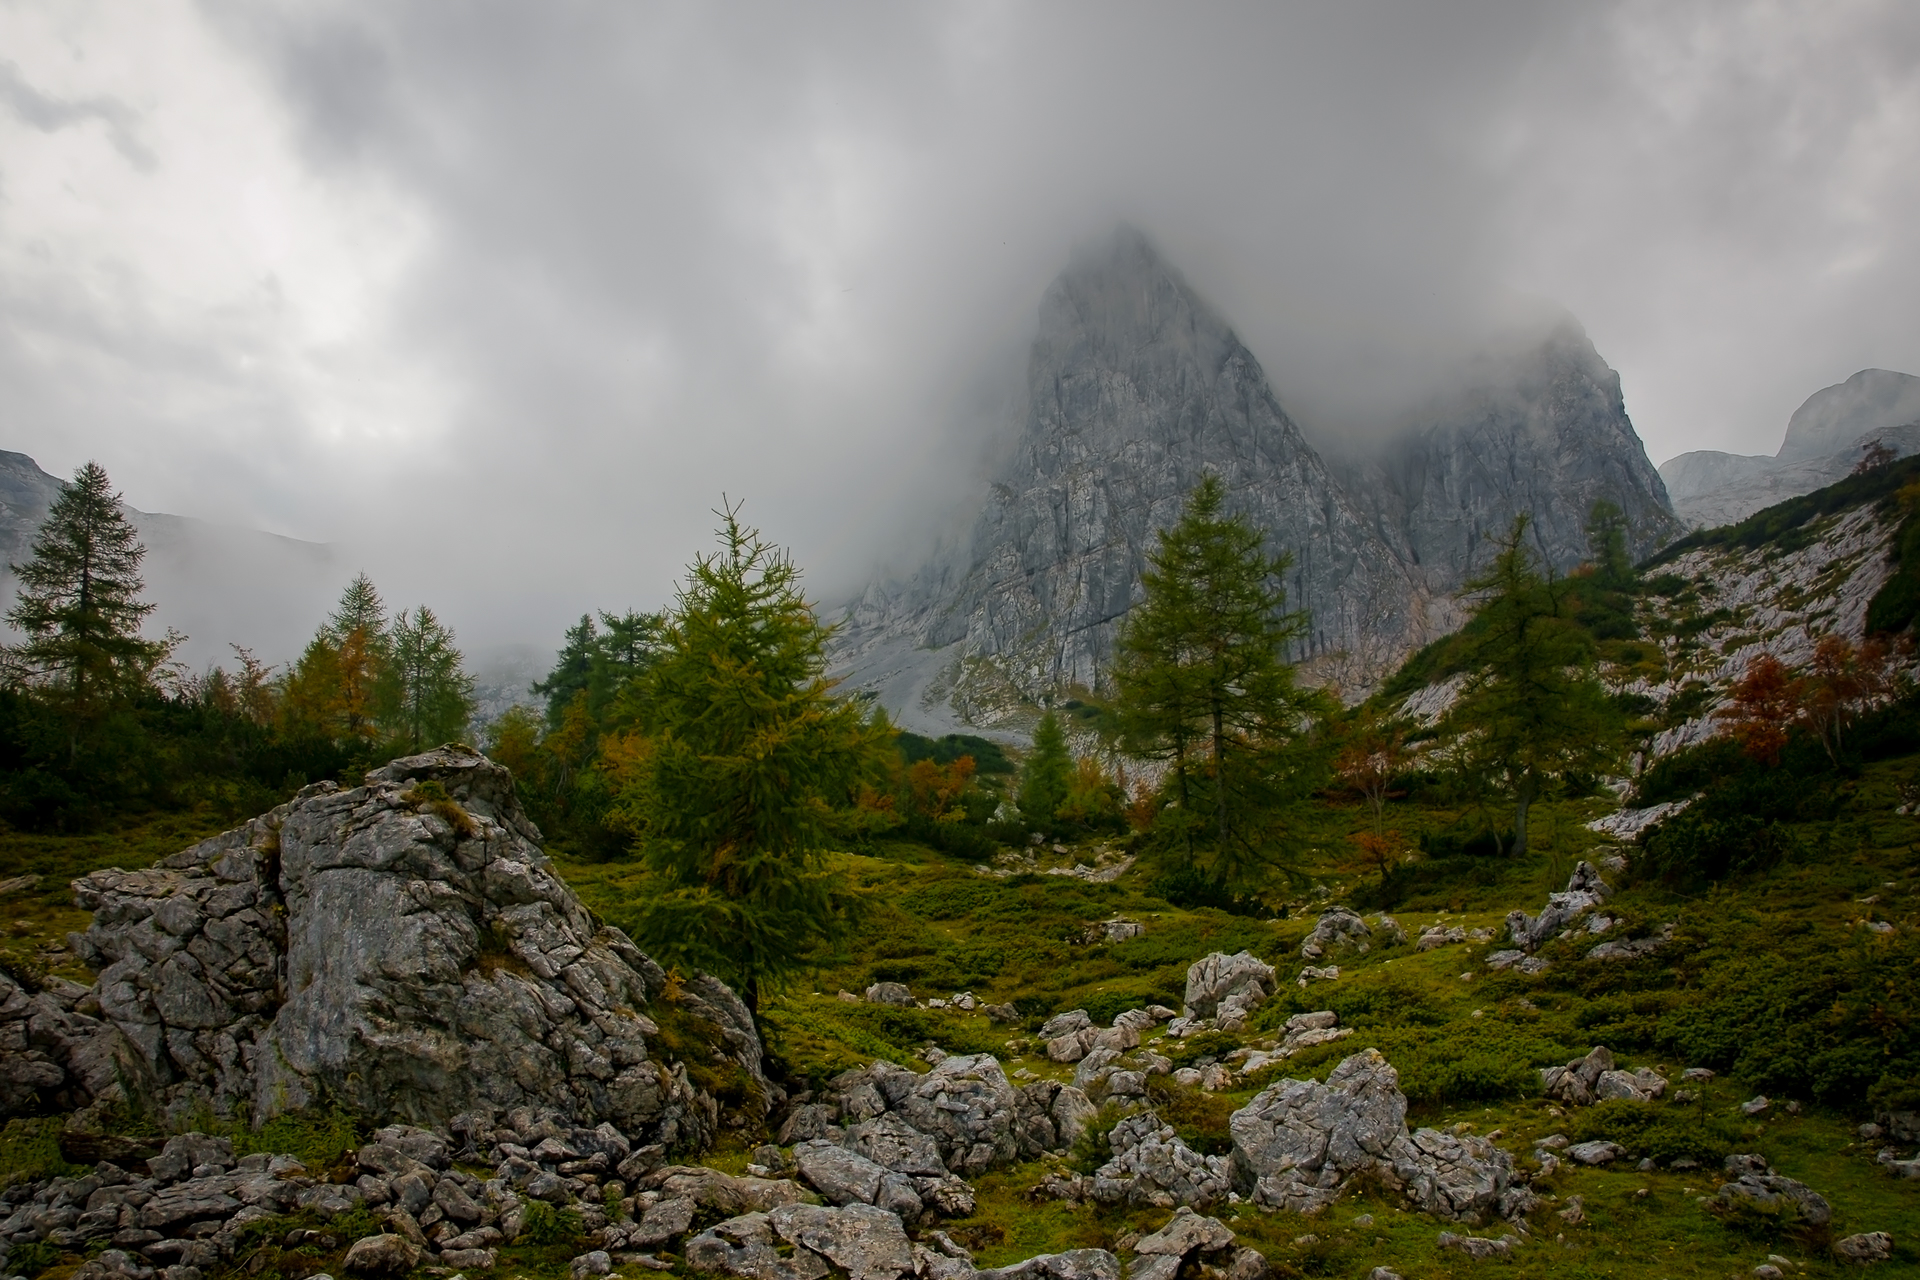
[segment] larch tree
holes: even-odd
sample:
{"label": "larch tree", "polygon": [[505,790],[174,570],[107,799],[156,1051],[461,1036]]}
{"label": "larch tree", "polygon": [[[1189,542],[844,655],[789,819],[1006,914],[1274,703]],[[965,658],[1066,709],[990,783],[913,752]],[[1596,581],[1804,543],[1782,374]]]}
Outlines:
{"label": "larch tree", "polygon": [[1599,771],[1617,755],[1618,717],[1598,679],[1593,638],[1576,620],[1566,583],[1541,569],[1528,541],[1529,517],[1522,513],[1498,542],[1490,566],[1465,584],[1464,592],[1476,598],[1469,629],[1468,672],[1460,694],[1443,723],[1462,767],[1508,796],[1514,807],[1513,850],[1523,854],[1527,848],[1530,806],[1551,786],[1573,773]]}
{"label": "larch tree", "polygon": [[350,582],[337,605],[284,678],[280,708],[289,728],[338,741],[371,744],[378,735],[376,700],[388,651],[387,619],[384,606],[372,582],[363,571]]}
{"label": "larch tree", "polygon": [[1293,750],[1330,707],[1324,694],[1301,688],[1285,651],[1306,631],[1305,615],[1286,612],[1283,579],[1291,558],[1266,553],[1265,535],[1243,515],[1224,515],[1226,491],[1218,477],[1210,475],[1190,494],[1180,520],[1162,534],[1142,576],[1144,598],[1125,618],[1117,641],[1113,677],[1123,740],[1137,753],[1168,762],[1169,801],[1158,820],[1193,865],[1202,843],[1210,847],[1214,880],[1244,880],[1275,856],[1276,822],[1298,796],[1301,781],[1311,771]]}
{"label": "larch tree", "polygon": [[378,702],[384,729],[396,745],[410,752],[463,737],[474,710],[473,681],[467,674],[453,635],[424,604],[395,618],[387,632],[384,659],[379,675]]}
{"label": "larch tree", "polygon": [[660,631],[657,651],[639,682],[640,729],[624,762],[617,808],[654,883],[637,907],[636,938],[666,962],[711,971],[732,983],[756,1013],[765,988],[802,965],[812,946],[836,937],[852,901],[851,891],[826,863],[836,815],[873,774],[882,744],[856,702],[837,696],[825,670],[824,644],[830,634],[799,590],[799,571],[788,554],[739,523],[737,508],[723,508],[719,551],[696,559]]}
{"label": "larch tree", "polygon": [[33,543],[28,563],[9,566],[20,582],[16,603],[5,619],[26,638],[12,651],[17,664],[64,702],[73,728],[105,702],[147,687],[155,671],[182,637],[153,641],[142,637],[141,625],[156,606],[140,599],[144,586],[139,570],[146,551],[123,511],[104,469],[90,461],[81,467],[55,500]]}

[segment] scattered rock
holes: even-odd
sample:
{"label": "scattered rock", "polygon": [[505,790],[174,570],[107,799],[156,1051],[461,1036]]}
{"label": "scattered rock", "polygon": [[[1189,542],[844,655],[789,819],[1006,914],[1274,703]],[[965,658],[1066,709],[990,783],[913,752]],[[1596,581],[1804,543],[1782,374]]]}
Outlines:
{"label": "scattered rock", "polygon": [[1318,960],[1334,950],[1351,949],[1361,954],[1370,950],[1371,930],[1357,913],[1343,906],[1334,906],[1323,911],[1317,921],[1314,929],[1302,943],[1301,954],[1303,959]]}
{"label": "scattered rock", "polygon": [[1512,1247],[1520,1241],[1515,1236],[1505,1235],[1498,1239],[1461,1235],[1450,1232],[1441,1232],[1437,1238],[1437,1245],[1441,1248],[1457,1251],[1474,1260],[1512,1257]]}
{"label": "scattered rock", "polygon": [[1727,1158],[1726,1170],[1735,1179],[1721,1185],[1714,1196],[1713,1205],[1724,1211],[1743,1205],[1768,1210],[1791,1206],[1805,1225],[1822,1228],[1832,1219],[1831,1207],[1825,1199],[1800,1181],[1776,1175],[1760,1156],[1735,1154]]}
{"label": "scattered rock", "polygon": [[1405,929],[1390,915],[1382,914],[1376,917],[1372,926],[1374,934],[1381,941],[1382,945],[1404,945],[1408,939]]}
{"label": "scattered rock", "polygon": [[1190,1022],[1212,1021],[1213,1026],[1226,1029],[1242,1024],[1249,1013],[1272,996],[1277,989],[1275,970],[1246,951],[1230,956],[1214,952],[1188,968],[1183,1017]]}
{"label": "scattered rock", "polygon": [[1617,1069],[1611,1052],[1603,1046],[1594,1048],[1584,1057],[1560,1066],[1541,1069],[1542,1086],[1547,1096],[1574,1106],[1585,1106],[1604,1099],[1624,1099],[1638,1101],[1652,1101],[1664,1096],[1669,1081],[1647,1068],[1639,1068],[1632,1072]]}
{"label": "scattered rock", "polygon": [[350,1246],[344,1258],[344,1269],[358,1274],[379,1275],[404,1275],[420,1265],[423,1250],[402,1236],[384,1234],[361,1238]]}
{"label": "scattered rock", "polygon": [[878,982],[869,986],[865,992],[865,1002],[898,1007],[913,1007],[914,1001],[909,989],[905,984],[896,982]]}
{"label": "scattered rock", "polygon": [[1833,1249],[1837,1255],[1849,1261],[1864,1263],[1869,1263],[1888,1260],[1892,1257],[1893,1242],[1891,1236],[1885,1232],[1876,1231],[1851,1235],[1834,1242]]}
{"label": "scattered rock", "polygon": [[1121,1271],[1118,1259],[1111,1253],[1098,1249],[1079,1249],[1057,1254],[1042,1255],[1000,1268],[981,1270],[975,1274],[975,1280],[1120,1280]]}
{"label": "scattered rock", "polygon": [[1586,954],[1589,960],[1607,960],[1638,959],[1656,952],[1672,940],[1674,925],[1668,924],[1655,934],[1637,939],[1604,942],[1590,949]]}
{"label": "scattered rock", "polygon": [[1547,940],[1558,935],[1589,911],[1603,904],[1613,894],[1591,862],[1583,860],[1577,864],[1565,890],[1551,895],[1538,918],[1516,909],[1507,916],[1508,931],[1514,944],[1530,954]]}
{"label": "scattered rock", "polygon": [[1758,1116],[1767,1112],[1772,1105],[1770,1100],[1764,1095],[1757,1096],[1741,1104],[1739,1109],[1742,1114],[1749,1117]]}
{"label": "scattered rock", "polygon": [[1145,935],[1145,926],[1137,921],[1117,917],[1110,920],[1094,923],[1087,926],[1081,936],[1081,943],[1086,946],[1101,943],[1118,943]]}
{"label": "scattered rock", "polygon": [[[502,767],[468,748],[450,746],[392,761],[351,789],[319,782],[260,818],[138,871],[101,870],[74,882],[76,900],[94,919],[73,941],[80,958],[101,975],[92,995],[106,1030],[69,1062],[69,1078],[98,1080],[98,1062],[132,1066],[90,1101],[149,1105],[165,1114],[246,1112],[257,1122],[328,1099],[367,1116],[445,1123],[460,1112],[529,1105],[556,1107],[573,1123],[611,1121],[627,1134],[670,1145],[702,1145],[719,1127],[718,1103],[674,1067],[647,1012],[668,984],[667,974],[616,929],[597,922],[553,871]],[[718,980],[698,974],[683,983],[677,1014],[703,1026],[753,1100],[777,1101],[779,1092],[761,1071],[762,1049],[745,1006]]]}
{"label": "scattered rock", "polygon": [[613,1261],[610,1255],[602,1250],[593,1250],[572,1259],[569,1264],[569,1274],[572,1280],[586,1280],[590,1277],[608,1276],[613,1271]]}
{"label": "scattered rock", "polygon": [[1609,1163],[1622,1157],[1626,1153],[1620,1145],[1609,1141],[1596,1140],[1572,1145],[1566,1151],[1567,1157],[1578,1163],[1586,1165],[1597,1165]]}

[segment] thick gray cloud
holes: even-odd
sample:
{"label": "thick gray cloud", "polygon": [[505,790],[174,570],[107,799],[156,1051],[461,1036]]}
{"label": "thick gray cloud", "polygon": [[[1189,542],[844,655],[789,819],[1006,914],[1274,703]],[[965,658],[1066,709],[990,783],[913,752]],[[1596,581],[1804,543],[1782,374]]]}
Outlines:
{"label": "thick gray cloud", "polygon": [[1800,399],[1868,364],[1919,371],[1920,12],[1905,4],[993,5],[250,4],[154,5],[141,23],[60,3],[0,15],[15,61],[1,83],[0,204],[0,375],[14,409],[6,442],[59,471],[98,456],[137,505],[348,543],[392,597],[432,602],[471,641],[547,640],[587,606],[658,605],[707,535],[723,492],[799,556],[821,596],[849,594],[879,562],[906,566],[973,494],[1043,287],[1078,241],[1125,219],[1145,229],[1237,325],[1309,432],[1332,440],[1380,430],[1489,340],[1552,307],[1578,315],[1616,368],[1654,459],[1701,446],[1770,453]]}

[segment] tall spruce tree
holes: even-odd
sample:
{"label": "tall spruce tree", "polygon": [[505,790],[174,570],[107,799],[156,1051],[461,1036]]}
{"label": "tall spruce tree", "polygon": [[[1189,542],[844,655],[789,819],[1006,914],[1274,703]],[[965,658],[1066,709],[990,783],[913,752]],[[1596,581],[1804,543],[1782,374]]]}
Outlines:
{"label": "tall spruce tree", "polygon": [[753,1011],[769,983],[798,968],[813,945],[838,935],[852,892],[824,862],[836,809],[845,808],[878,759],[879,739],[855,702],[836,697],[823,669],[828,633],[798,588],[799,572],[787,554],[739,523],[737,508],[725,508],[718,552],[695,560],[662,629],[658,655],[640,679],[643,740],[617,806],[656,885],[638,905],[636,938],[665,961],[716,973],[734,984]]}
{"label": "tall spruce tree", "polygon": [[395,744],[410,753],[463,737],[474,708],[472,679],[467,675],[453,635],[424,604],[395,618],[388,629],[378,697],[383,727]]}
{"label": "tall spruce tree", "polygon": [[1036,725],[1031,751],[1023,765],[1021,780],[1016,799],[1016,806],[1024,823],[1031,829],[1051,834],[1055,829],[1059,808],[1066,799],[1073,782],[1074,766],[1063,730],[1056,715],[1049,710]]}
{"label": "tall spruce tree", "polygon": [[159,641],[142,638],[141,625],[156,606],[140,599],[144,586],[139,570],[146,550],[122,511],[104,468],[88,461],[62,489],[37,534],[27,564],[10,566],[20,584],[16,603],[5,619],[26,637],[12,652],[20,665],[59,697],[75,725],[104,703],[144,688],[180,637]]}
{"label": "tall spruce tree", "polygon": [[1142,577],[1144,599],[1126,616],[1117,641],[1113,674],[1123,738],[1135,752],[1168,762],[1167,805],[1156,825],[1182,850],[1190,868],[1205,860],[1215,881],[1247,883],[1280,854],[1278,825],[1311,770],[1294,749],[1309,724],[1328,710],[1325,695],[1300,688],[1285,650],[1306,628],[1305,616],[1285,612],[1284,574],[1291,558],[1266,554],[1264,535],[1243,515],[1224,515],[1225,487],[1211,474],[1190,494],[1179,522],[1163,533]]}
{"label": "tall spruce tree", "polygon": [[1574,617],[1573,598],[1566,582],[1543,570],[1528,541],[1529,516],[1521,513],[1496,545],[1496,553],[1485,571],[1465,583],[1465,593],[1477,598],[1467,630],[1469,674],[1442,727],[1458,749],[1456,759],[1470,776],[1491,782],[1514,804],[1513,851],[1527,851],[1529,810],[1548,788],[1572,773],[1597,771],[1612,763],[1616,750],[1620,721],[1597,676],[1594,640]]}

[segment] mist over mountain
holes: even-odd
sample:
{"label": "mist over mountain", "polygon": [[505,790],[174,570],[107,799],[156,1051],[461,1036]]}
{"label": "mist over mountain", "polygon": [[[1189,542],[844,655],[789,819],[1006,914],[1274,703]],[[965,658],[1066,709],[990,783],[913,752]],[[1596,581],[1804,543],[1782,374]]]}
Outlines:
{"label": "mist over mountain", "polygon": [[1451,595],[1482,558],[1487,539],[1523,511],[1533,513],[1535,545],[1558,571],[1586,556],[1585,519],[1595,499],[1611,499],[1627,513],[1635,550],[1649,552],[1677,531],[1663,487],[1627,417],[1618,379],[1576,325],[1562,323],[1525,351],[1485,364],[1412,427],[1366,454],[1328,464],[1287,414],[1256,357],[1139,231],[1124,228],[1076,256],[1042,298],[1017,443],[987,488],[971,534],[943,546],[913,575],[872,585],[846,615],[836,657],[850,684],[872,690],[909,727],[1012,725],[1030,701],[1103,684],[1118,622],[1139,596],[1139,578],[1158,531],[1175,519],[1188,492],[1210,471],[1226,481],[1231,505],[1270,533],[1270,549],[1289,553],[1288,598],[1311,619],[1299,656],[1320,676],[1349,691],[1361,688],[1459,620]]}
{"label": "mist over mountain", "polygon": [[[356,568],[339,547],[294,539],[247,528],[122,506],[148,551],[142,567],[146,599],[157,605],[145,630],[156,637],[170,627],[188,636],[174,656],[194,669],[231,660],[230,644],[243,644],[267,662],[284,662],[297,655]],[[11,608],[18,582],[7,566],[27,560],[37,531],[64,482],[46,472],[24,453],[0,451],[0,597]]]}

